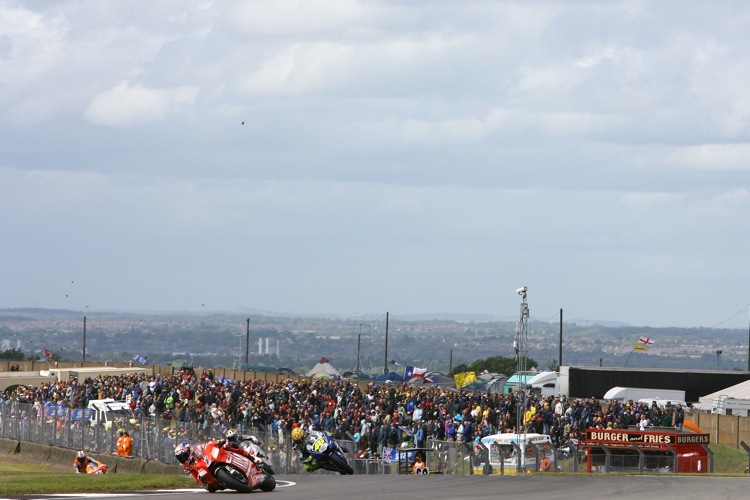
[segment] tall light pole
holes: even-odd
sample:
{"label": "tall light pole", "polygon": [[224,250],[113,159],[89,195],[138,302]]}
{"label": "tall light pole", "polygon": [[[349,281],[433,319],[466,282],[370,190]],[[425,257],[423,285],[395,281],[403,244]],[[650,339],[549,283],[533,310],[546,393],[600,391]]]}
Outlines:
{"label": "tall light pole", "polygon": [[85,367],[86,357],[86,316],[84,316],[83,319],[83,334],[82,355],[82,363],[81,367]]}
{"label": "tall light pole", "polygon": [[[517,404],[517,420],[516,431],[518,435],[518,446],[525,446],[520,438],[522,432],[525,439],[526,430],[524,424],[524,411],[521,406],[523,404],[525,408],[526,399],[525,391],[527,360],[526,351],[527,347],[528,325],[529,310],[527,302],[527,287],[523,286],[515,291],[521,296],[522,300],[520,307],[520,317],[516,325],[516,338],[514,342],[514,348],[516,353],[517,361],[518,388],[517,395],[518,399]],[[526,467],[521,463],[519,457],[519,470],[523,470]]]}
{"label": "tall light pole", "polygon": [[359,323],[359,331],[357,345],[357,362],[355,370],[358,373],[362,371],[361,360],[361,343],[362,327],[367,325]]}
{"label": "tall light pole", "polygon": [[717,357],[717,370],[721,369],[720,368],[720,357],[723,352],[722,350],[718,350],[716,351]]}
{"label": "tall light pole", "polygon": [[386,315],[385,339],[385,347],[384,368],[383,373],[386,374],[388,373],[388,346],[389,324],[389,312],[387,312]]}
{"label": "tall light pole", "polygon": [[248,317],[246,320],[246,331],[245,352],[245,365],[249,365],[249,346],[250,324],[250,320]]}

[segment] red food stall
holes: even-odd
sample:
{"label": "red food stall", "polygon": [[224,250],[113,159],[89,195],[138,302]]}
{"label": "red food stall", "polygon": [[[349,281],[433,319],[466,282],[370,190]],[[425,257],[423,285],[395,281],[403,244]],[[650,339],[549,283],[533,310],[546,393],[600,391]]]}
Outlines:
{"label": "red food stall", "polygon": [[679,432],[671,428],[655,428],[641,431],[637,429],[587,429],[583,445],[587,451],[587,472],[628,472],[633,471],[671,473],[705,473],[712,469],[712,454],[708,448],[711,435],[703,433]]}

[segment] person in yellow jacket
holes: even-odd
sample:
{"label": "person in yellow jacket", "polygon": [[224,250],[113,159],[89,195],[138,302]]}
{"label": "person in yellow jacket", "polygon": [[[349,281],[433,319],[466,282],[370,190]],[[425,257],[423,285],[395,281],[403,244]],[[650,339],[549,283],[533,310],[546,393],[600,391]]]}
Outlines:
{"label": "person in yellow jacket", "polygon": [[122,456],[130,457],[132,454],[132,438],[130,437],[128,432],[123,429],[119,429],[118,433],[119,437],[117,443],[117,455]]}
{"label": "person in yellow jacket", "polygon": [[536,413],[536,407],[532,404],[530,404],[524,413],[523,421],[524,425],[524,426],[528,426],[531,422],[532,423],[535,417]]}

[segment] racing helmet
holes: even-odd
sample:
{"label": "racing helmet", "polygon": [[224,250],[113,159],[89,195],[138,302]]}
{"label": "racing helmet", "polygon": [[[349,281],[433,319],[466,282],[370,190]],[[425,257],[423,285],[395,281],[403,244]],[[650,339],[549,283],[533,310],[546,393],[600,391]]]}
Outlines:
{"label": "racing helmet", "polygon": [[181,463],[185,463],[188,459],[191,453],[191,445],[187,442],[182,442],[176,446],[174,454],[177,460]]}
{"label": "racing helmet", "polygon": [[81,463],[82,463],[85,461],[86,457],[85,453],[83,450],[79,450],[76,454],[76,460]]}
{"label": "racing helmet", "polygon": [[225,437],[228,443],[235,447],[239,447],[239,437],[235,429],[230,429],[225,432]]}
{"label": "racing helmet", "polygon": [[303,429],[299,427],[292,429],[291,437],[293,442],[298,443],[303,442],[306,436],[305,433]]}

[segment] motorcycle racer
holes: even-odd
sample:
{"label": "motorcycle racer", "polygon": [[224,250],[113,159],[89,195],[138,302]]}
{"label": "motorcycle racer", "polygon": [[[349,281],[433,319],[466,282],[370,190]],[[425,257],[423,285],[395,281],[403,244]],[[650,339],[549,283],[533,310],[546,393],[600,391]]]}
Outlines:
{"label": "motorcycle racer", "polygon": [[297,427],[292,430],[291,437],[293,442],[293,446],[300,454],[300,460],[307,472],[314,472],[322,466],[316,462],[310,452],[314,443],[320,435],[320,432],[316,431],[312,432],[308,435],[301,427]]}
{"label": "motorcycle racer", "polygon": [[215,492],[219,489],[212,478],[204,476],[200,476],[194,465],[196,460],[202,459],[202,454],[198,448],[194,449],[188,442],[182,442],[176,446],[174,453],[175,457],[182,465],[184,472],[192,477],[199,484],[205,489],[211,493]]}
{"label": "motorcycle racer", "polygon": [[239,445],[241,441],[249,441],[256,445],[260,446],[260,440],[254,435],[239,435],[236,430],[230,429],[226,431],[226,432],[224,437],[216,442],[217,446],[226,450],[240,454],[248,458],[253,462],[257,461],[255,456]]}
{"label": "motorcycle racer", "polygon": [[[103,467],[103,463],[88,457],[83,450],[79,450],[76,454],[76,458],[74,460],[74,469],[75,473],[87,473],[90,466],[93,469],[98,469]],[[104,468],[99,472],[106,472],[106,468]]]}

